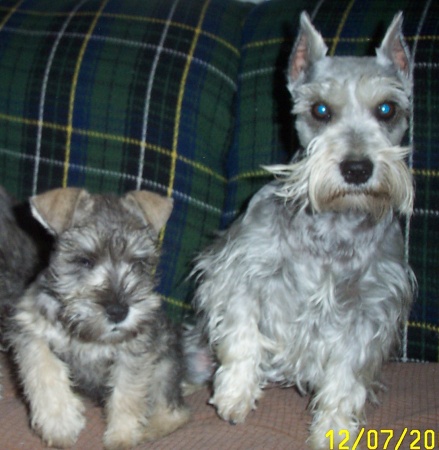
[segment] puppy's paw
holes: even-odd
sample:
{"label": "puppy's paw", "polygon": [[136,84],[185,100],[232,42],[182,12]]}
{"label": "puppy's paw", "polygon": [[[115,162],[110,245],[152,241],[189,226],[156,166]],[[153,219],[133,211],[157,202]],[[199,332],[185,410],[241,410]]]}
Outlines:
{"label": "puppy's paw", "polygon": [[189,410],[185,407],[171,409],[167,407],[158,408],[154,415],[149,418],[147,427],[145,428],[144,435],[144,440],[152,440],[160,438],[173,432],[185,424],[189,420],[190,416]]}
{"label": "puppy's paw", "polygon": [[144,441],[150,441],[164,436],[171,433],[186,423],[189,419],[189,411],[185,408],[170,410],[159,410],[151,417],[147,419],[143,417],[140,418],[134,415],[125,415],[118,420],[109,425],[104,435],[104,446],[106,450],[125,450],[134,447]]}
{"label": "puppy's paw", "polygon": [[43,440],[50,447],[63,448],[70,447],[76,442],[81,431],[84,427],[86,422],[84,415],[83,416],[84,407],[81,401],[77,397],[73,397],[67,402],[63,402],[63,406],[59,402],[56,408],[51,408],[50,404],[51,400],[47,400],[47,404],[45,408],[33,414],[31,420],[32,428],[40,435]]}
{"label": "puppy's paw", "polygon": [[121,414],[118,420],[113,420],[108,426],[103,438],[104,446],[106,450],[122,450],[129,449],[136,446],[138,444],[143,440],[143,432],[145,425],[142,417],[136,417],[135,415]]}

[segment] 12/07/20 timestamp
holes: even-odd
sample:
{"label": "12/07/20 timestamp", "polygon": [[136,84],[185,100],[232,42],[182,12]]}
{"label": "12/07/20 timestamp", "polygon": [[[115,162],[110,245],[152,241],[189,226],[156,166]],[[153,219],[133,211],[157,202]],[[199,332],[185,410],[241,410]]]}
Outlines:
{"label": "12/07/20 timestamp", "polygon": [[376,450],[380,449],[387,450],[397,450],[401,449],[404,442],[404,448],[408,448],[411,450],[427,450],[439,448],[439,432],[429,429],[425,430],[409,429],[405,428],[399,432],[389,429],[376,430],[361,428],[358,433],[355,439],[351,438],[349,430],[338,430],[340,431],[329,430],[325,436],[329,441],[329,450],[356,450],[360,444],[364,446],[369,450]]}

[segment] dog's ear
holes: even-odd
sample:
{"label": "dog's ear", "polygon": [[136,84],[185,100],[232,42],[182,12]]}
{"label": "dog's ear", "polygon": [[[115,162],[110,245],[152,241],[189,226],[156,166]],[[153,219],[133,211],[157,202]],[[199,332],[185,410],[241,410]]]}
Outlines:
{"label": "dog's ear", "polygon": [[58,188],[36,196],[31,197],[30,202],[31,210],[34,217],[52,234],[58,235],[67,229],[72,225],[75,211],[79,202],[90,196],[88,192],[82,189],[76,188]]}
{"label": "dog's ear", "polygon": [[307,13],[303,11],[300,17],[300,29],[299,34],[290,57],[288,69],[288,81],[291,85],[296,83],[303,75],[310,66],[317,61],[325,57],[328,49],[321,35],[313,26]]}
{"label": "dog's ear", "polygon": [[395,16],[384,37],[380,47],[376,49],[378,63],[385,66],[391,64],[395,66],[397,70],[403,73],[409,79],[411,75],[410,68],[410,58],[409,51],[403,36],[402,30],[403,16],[402,12],[398,12]]}
{"label": "dog's ear", "polygon": [[141,213],[146,222],[151,225],[156,232],[157,233],[163,228],[170,216],[173,208],[173,199],[166,197],[147,191],[132,191],[126,194],[125,199],[129,202],[131,206],[135,206]]}

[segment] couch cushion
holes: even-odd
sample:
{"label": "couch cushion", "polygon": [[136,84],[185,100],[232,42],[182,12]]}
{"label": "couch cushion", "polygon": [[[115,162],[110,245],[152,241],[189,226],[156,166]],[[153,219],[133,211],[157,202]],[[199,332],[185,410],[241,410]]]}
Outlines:
{"label": "couch cushion", "polygon": [[[309,396],[301,397],[294,388],[283,389],[277,387],[266,390],[263,397],[259,402],[257,410],[249,415],[244,424],[232,426],[222,420],[217,416],[213,407],[207,404],[209,397],[209,390],[203,389],[188,397],[187,401],[192,413],[190,422],[174,433],[153,443],[146,443],[135,448],[168,450],[183,449],[272,449],[299,450],[310,449],[305,443],[308,436],[308,429],[311,417],[307,409]],[[390,436],[380,430],[393,430],[394,436],[387,448],[396,448],[396,443],[407,427],[407,434],[402,440],[401,450],[411,448],[423,448],[424,438],[434,439],[435,447],[439,444],[439,396],[430,394],[439,391],[439,364],[391,363],[384,368],[384,380],[389,389],[379,395],[382,404],[378,407],[367,404],[367,426],[361,441],[361,448],[367,448],[368,437],[371,444],[369,448],[384,448],[384,441]],[[4,397],[0,404],[0,441],[3,449],[26,449],[39,450],[44,448],[38,436],[29,429],[25,406],[15,393],[9,375],[5,374],[3,382],[4,386]],[[105,428],[101,409],[87,402],[86,414],[87,424],[72,449],[102,449],[102,438]],[[421,437],[417,447],[414,442],[418,431]],[[433,448],[430,439],[425,448]],[[426,384],[430,386],[430,390],[425,389]],[[378,437],[378,443],[372,440]]]}
{"label": "couch cushion", "polygon": [[409,1],[331,2],[282,0],[263,3],[255,7],[248,16],[243,27],[242,58],[239,81],[236,132],[228,162],[229,189],[223,225],[227,225],[243,207],[251,195],[269,179],[259,166],[266,164],[287,162],[297,148],[292,117],[288,114],[292,106],[286,86],[286,73],[287,63],[297,32],[300,11],[305,8],[314,18],[314,23],[325,39],[330,53],[338,55],[373,55],[394,15],[399,9],[404,11],[404,32],[414,60],[414,121],[405,141],[414,145],[414,153],[409,162],[412,166],[416,184],[415,210],[410,224],[404,228],[407,255],[418,279],[419,295],[414,306],[404,341],[403,358],[439,361],[439,177],[439,138],[437,123],[439,111],[439,81],[438,74],[439,46],[438,42],[439,3],[426,1],[414,2]]}

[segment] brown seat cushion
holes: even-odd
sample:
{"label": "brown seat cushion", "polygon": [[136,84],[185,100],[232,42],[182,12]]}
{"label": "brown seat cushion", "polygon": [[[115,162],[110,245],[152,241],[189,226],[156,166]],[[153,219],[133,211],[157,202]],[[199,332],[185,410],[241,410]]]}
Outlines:
{"label": "brown seat cushion", "polygon": [[[295,389],[270,388],[266,390],[257,410],[251,413],[245,424],[232,426],[218,418],[213,407],[208,405],[209,393],[207,389],[203,389],[188,397],[187,401],[193,411],[191,421],[184,427],[173,434],[153,443],[144,444],[138,448],[159,449],[277,449],[302,450],[306,448],[307,429],[310,421],[310,415],[306,409],[310,397],[301,397]],[[394,430],[394,436],[387,448],[394,449],[403,430],[407,427],[407,433],[399,449],[408,449],[417,436],[416,431],[410,436],[412,430],[419,430],[421,438],[416,448],[424,448],[424,437],[435,440],[435,449],[439,444],[439,364],[405,363],[389,363],[385,368],[383,378],[389,390],[380,394],[381,406],[376,408],[371,405],[367,407],[368,426],[361,441],[362,448],[366,448],[368,433],[373,446],[375,434],[379,440],[378,448],[383,448],[384,442],[388,436],[379,430]],[[3,398],[0,402],[0,447],[4,450],[27,449],[38,450],[44,448],[39,438],[29,429],[25,406],[16,393],[7,370],[3,362]],[[97,450],[102,448],[102,437],[105,426],[101,409],[88,403],[87,410],[87,424],[74,448],[79,450],[90,449]],[[433,430],[434,434],[430,431],[425,436],[425,430]]]}

